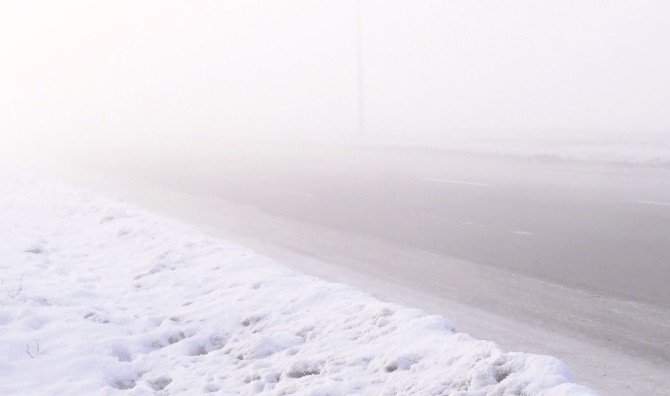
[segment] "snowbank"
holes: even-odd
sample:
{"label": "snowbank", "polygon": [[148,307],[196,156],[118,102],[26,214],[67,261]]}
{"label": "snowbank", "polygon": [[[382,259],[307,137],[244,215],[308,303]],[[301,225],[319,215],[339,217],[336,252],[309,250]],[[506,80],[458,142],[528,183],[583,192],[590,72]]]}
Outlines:
{"label": "snowbank", "polygon": [[[665,168],[670,167],[670,142],[666,141],[647,142],[617,141],[583,141],[577,140],[549,141],[538,139],[448,139],[440,138],[430,139],[426,138],[409,140],[393,139],[388,140],[383,147],[396,148],[410,148],[422,150],[479,154],[537,160],[560,161],[627,165],[661,167]],[[369,141],[370,145],[379,147],[379,143]]]}
{"label": "snowbank", "polygon": [[590,394],[589,390],[574,383],[564,364],[552,357],[502,351],[496,344],[456,333],[448,319],[376,300],[371,296],[346,285],[325,282],[293,271],[265,257],[226,241],[212,239],[185,225],[159,217],[122,203],[55,183],[29,177],[3,177],[0,186],[0,394],[155,394],[196,394],[210,392],[229,394],[264,392],[275,394]]}

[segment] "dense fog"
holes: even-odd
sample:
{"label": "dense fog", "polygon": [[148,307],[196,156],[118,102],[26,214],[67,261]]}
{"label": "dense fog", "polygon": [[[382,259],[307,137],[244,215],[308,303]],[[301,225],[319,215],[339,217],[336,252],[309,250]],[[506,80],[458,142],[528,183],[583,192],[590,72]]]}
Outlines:
{"label": "dense fog", "polygon": [[[453,318],[458,330],[511,350],[553,355],[570,365],[580,382],[603,394],[649,395],[670,390],[670,65],[670,0],[657,0],[0,0],[0,225],[0,356],[0,394],[69,389],[69,394],[107,393],[110,388],[168,392],[225,391],[238,386],[249,391],[309,393],[308,381],[364,394],[384,393],[361,385],[370,378],[375,385],[404,384],[386,393],[539,393],[528,384],[480,392],[476,385],[506,386],[519,379],[511,368],[524,366],[545,385],[561,377],[538,369],[537,359],[501,361],[498,352],[477,340],[444,362],[429,360],[442,340],[395,324],[407,321],[452,330],[415,316],[382,315],[388,308],[363,308],[350,285],[386,301]],[[341,288],[275,271],[282,265],[315,277],[348,285]],[[424,391],[404,380],[443,387],[446,373],[458,387]],[[319,338],[319,322],[337,331],[333,338]],[[372,333],[398,337],[392,344],[379,343]],[[334,352],[296,361],[308,350]],[[361,343],[349,357],[343,352],[351,339]],[[462,381],[453,373],[471,367]],[[94,198],[99,191],[114,201]],[[350,320],[339,308],[360,319]]]}
{"label": "dense fog", "polygon": [[[20,152],[73,150],[85,152],[104,147],[206,146],[236,140],[288,141],[309,139],[327,144],[357,139],[409,141],[418,138],[523,138],[665,141],[670,129],[670,30],[667,26],[670,3],[650,0],[490,1],[229,1],[60,1],[3,1],[0,7],[0,131],[4,151]],[[358,130],[358,41],[360,37],[365,129]],[[360,36],[357,14],[360,10]]]}

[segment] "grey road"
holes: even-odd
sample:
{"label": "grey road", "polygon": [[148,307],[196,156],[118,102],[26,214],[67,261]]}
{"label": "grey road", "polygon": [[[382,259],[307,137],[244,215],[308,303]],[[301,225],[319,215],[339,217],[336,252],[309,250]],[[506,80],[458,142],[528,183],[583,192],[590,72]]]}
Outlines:
{"label": "grey road", "polygon": [[279,147],[238,145],[146,159],[147,152],[104,163],[98,157],[94,163],[110,175],[95,182],[96,186],[141,204],[197,224],[210,231],[237,240],[303,271],[332,280],[352,283],[389,300],[420,307],[452,317],[461,330],[502,343],[506,348],[555,355],[567,362],[585,383],[609,394],[655,394],[661,386],[670,388],[670,286],[670,169],[509,158],[452,153],[343,147],[327,148],[313,146]]}
{"label": "grey road", "polygon": [[506,159],[457,154],[353,149],[324,149],[306,147],[301,150],[246,149],[180,159],[160,164],[161,168],[145,170],[147,178],[182,191],[213,196],[232,202],[253,206],[267,212],[311,223],[371,236],[395,243],[471,262],[519,272],[596,292],[670,307],[670,181],[670,169],[634,168]]}

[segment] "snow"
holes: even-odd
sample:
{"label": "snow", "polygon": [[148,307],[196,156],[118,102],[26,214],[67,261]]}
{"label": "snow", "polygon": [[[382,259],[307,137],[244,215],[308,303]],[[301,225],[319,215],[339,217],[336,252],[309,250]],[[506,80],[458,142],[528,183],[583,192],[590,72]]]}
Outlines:
{"label": "snow", "polygon": [[499,156],[544,161],[561,161],[628,165],[662,167],[670,167],[670,140],[644,141],[594,141],[574,139],[559,140],[555,141],[529,138],[505,139],[482,138],[478,139],[470,138],[414,138],[410,139],[389,139],[383,146],[378,142],[368,140],[369,145],[396,148],[414,148],[434,151],[453,152]]}
{"label": "snow", "polygon": [[2,395],[59,394],[197,394],[211,392],[222,394],[388,394],[592,394],[588,389],[575,383],[566,366],[554,357],[504,351],[493,342],[478,340],[456,331],[448,319],[381,301],[352,287],[305,276],[250,250],[227,241],[211,238],[190,226],[152,214],[129,204],[58,183],[24,175],[0,177],[0,389]]}

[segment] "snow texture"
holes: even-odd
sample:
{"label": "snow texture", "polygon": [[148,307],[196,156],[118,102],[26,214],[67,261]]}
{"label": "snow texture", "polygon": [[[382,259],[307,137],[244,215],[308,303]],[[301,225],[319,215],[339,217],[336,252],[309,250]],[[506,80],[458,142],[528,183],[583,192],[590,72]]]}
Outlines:
{"label": "snow texture", "polygon": [[333,395],[348,394],[450,394],[465,395],[542,394],[553,395],[592,394],[586,387],[575,384],[565,365],[555,358],[501,350],[494,342],[477,340],[465,334],[455,332],[449,319],[381,301],[348,285],[330,283],[300,274],[243,247],[207,236],[189,226],[153,215],[130,205],[39,178],[13,176],[0,179],[0,395],[60,394],[65,395],[98,394],[295,394]]}

